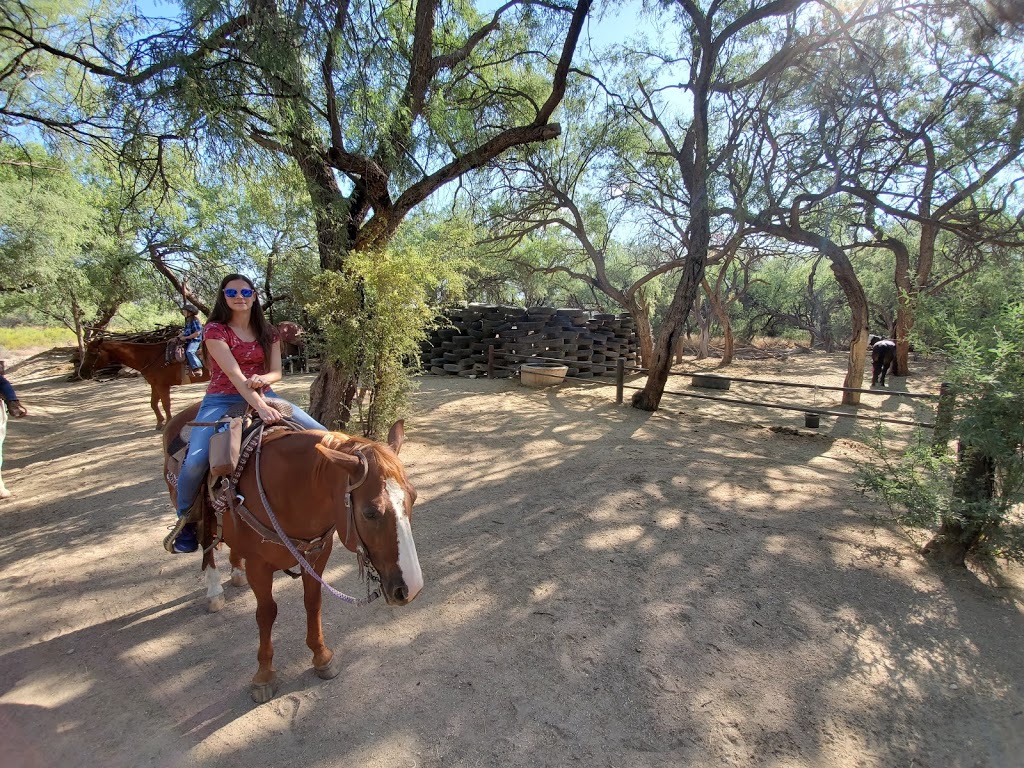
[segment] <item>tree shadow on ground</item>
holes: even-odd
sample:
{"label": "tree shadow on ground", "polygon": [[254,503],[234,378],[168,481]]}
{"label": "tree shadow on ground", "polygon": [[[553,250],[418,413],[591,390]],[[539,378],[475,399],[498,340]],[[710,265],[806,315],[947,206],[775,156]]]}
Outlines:
{"label": "tree shadow on ground", "polygon": [[[3,591],[18,598],[0,608],[0,677],[4,727],[48,762],[221,766],[288,763],[452,766],[677,765],[1010,765],[1023,746],[1021,613],[983,585],[928,573],[901,539],[869,516],[870,505],[849,490],[850,469],[831,451],[832,441],[770,432],[755,425],[642,413],[576,389],[529,391],[507,382],[424,381],[403,458],[420,493],[414,523],[427,587],[408,608],[325,606],[326,633],[344,665],[340,678],[324,682],[311,676],[299,585],[279,577],[275,657],[283,687],[271,704],[253,708],[245,687],[255,668],[254,599],[244,590],[232,591],[225,611],[211,616],[202,611],[196,563],[144,547],[165,489],[150,459],[96,465],[88,492],[49,500],[54,520],[40,525],[21,504],[0,520]],[[87,547],[98,556],[69,571],[39,568],[47,542],[51,551]],[[352,558],[338,547],[327,576],[346,592],[355,589]],[[100,490],[119,478],[123,489]]]}

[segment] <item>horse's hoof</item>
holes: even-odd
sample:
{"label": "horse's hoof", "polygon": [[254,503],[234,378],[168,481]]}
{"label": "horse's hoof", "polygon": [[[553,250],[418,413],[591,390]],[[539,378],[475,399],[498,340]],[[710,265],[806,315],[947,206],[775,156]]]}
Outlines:
{"label": "horse's hoof", "polygon": [[159,431],[158,432],[163,430],[164,426],[163,424],[159,424],[155,427],[155,431]]}
{"label": "horse's hoof", "polygon": [[326,680],[333,679],[339,675],[341,671],[341,666],[336,653],[327,664],[319,667],[314,667],[315,674],[320,678]]}
{"label": "horse's hoof", "polygon": [[242,587],[248,585],[246,572],[238,569],[233,569],[231,574],[230,581],[233,586],[238,587]]}
{"label": "horse's hoof", "polygon": [[208,599],[207,609],[209,613],[213,613],[218,612],[225,607],[226,601],[223,593]]}
{"label": "horse's hoof", "polygon": [[252,683],[250,687],[250,694],[253,701],[258,704],[267,703],[273,698],[277,691],[278,687],[278,682],[276,674],[268,683]]}

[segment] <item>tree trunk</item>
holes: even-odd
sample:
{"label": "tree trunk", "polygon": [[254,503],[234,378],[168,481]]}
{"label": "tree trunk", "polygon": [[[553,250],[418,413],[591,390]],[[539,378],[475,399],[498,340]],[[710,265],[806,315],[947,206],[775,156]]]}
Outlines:
{"label": "tree trunk", "polygon": [[[917,302],[917,290],[911,279],[910,272],[910,253],[903,243],[897,242],[890,247],[895,257],[895,269],[894,280],[897,290],[897,304],[894,337],[896,344],[896,355],[891,373],[895,376],[907,376],[909,372],[909,335],[914,323],[915,306]],[[922,230],[921,243],[923,247],[926,236]],[[923,229],[929,229],[929,225],[924,225]]]}
{"label": "tree trunk", "polygon": [[[843,386],[858,389],[863,387],[869,322],[869,309],[865,293],[846,254],[831,242],[825,245],[825,251],[831,262],[831,268],[846,297],[851,313],[851,328],[850,351],[847,373]],[[841,403],[845,405],[857,405],[860,401],[860,392],[844,392]]]}
{"label": "tree trunk", "polygon": [[[787,225],[766,225],[764,231],[791,241],[813,247],[829,259],[832,272],[843,291],[851,312],[851,328],[850,353],[847,372],[843,386],[855,389],[863,388],[869,319],[869,310],[866,295],[854,271],[852,264],[843,249],[827,237],[804,229],[797,220]],[[860,392],[844,392],[841,403],[845,405],[857,405],[860,401]]]}
{"label": "tree trunk", "polygon": [[727,366],[733,361],[734,351],[734,341],[728,311],[717,290],[719,284],[716,284],[716,290],[710,290],[710,286],[705,279],[704,284],[713,314],[722,328],[724,340],[723,354],[720,366]]}
{"label": "tree trunk", "polygon": [[632,406],[640,410],[653,411],[658,410],[672,365],[672,355],[681,336],[683,324],[696,297],[705,265],[706,247],[704,253],[705,258],[689,258],[655,343],[653,363],[649,368],[648,378],[643,389],[635,392],[631,400]]}
{"label": "tree trunk", "polygon": [[921,553],[937,564],[959,567],[965,567],[965,557],[989,530],[999,523],[988,513],[995,491],[995,461],[977,449],[966,447],[961,443],[958,448],[958,467],[953,489],[954,503],[961,515],[961,519],[945,518],[938,531],[922,548]]}
{"label": "tree trunk", "polygon": [[[359,222],[352,221],[353,207],[351,201],[343,195],[334,173],[319,154],[296,138],[292,155],[302,173],[312,204],[316,223],[318,253],[322,270],[340,271],[345,268],[345,258],[354,244],[350,233],[356,230]],[[351,415],[351,406],[357,387],[356,375],[327,354],[322,354],[320,370],[310,389],[310,414],[331,430],[348,430]]]}
{"label": "tree trunk", "polygon": [[340,364],[322,359],[319,373],[310,388],[310,415],[331,430],[347,431],[349,421],[351,417],[351,407],[356,391],[356,384]]}
{"label": "tree trunk", "polygon": [[699,297],[694,306],[693,311],[696,317],[699,331],[698,344],[696,360],[705,360],[710,356],[711,315]]}
{"label": "tree trunk", "polygon": [[649,368],[654,356],[654,336],[650,318],[645,309],[641,308],[637,311],[631,313],[635,323],[641,358],[640,364],[642,367]]}
{"label": "tree trunk", "polygon": [[896,343],[896,354],[891,375],[904,377],[909,375],[909,364],[910,334],[913,328],[915,319],[917,299],[916,295],[912,296],[900,294],[898,301],[895,330],[894,334]]}

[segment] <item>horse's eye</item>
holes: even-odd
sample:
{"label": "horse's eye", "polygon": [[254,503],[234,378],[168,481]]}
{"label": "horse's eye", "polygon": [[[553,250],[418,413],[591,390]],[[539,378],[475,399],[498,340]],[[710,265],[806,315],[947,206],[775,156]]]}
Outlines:
{"label": "horse's eye", "polygon": [[368,520],[376,520],[383,516],[377,508],[372,506],[368,506],[363,509],[362,513],[364,517]]}

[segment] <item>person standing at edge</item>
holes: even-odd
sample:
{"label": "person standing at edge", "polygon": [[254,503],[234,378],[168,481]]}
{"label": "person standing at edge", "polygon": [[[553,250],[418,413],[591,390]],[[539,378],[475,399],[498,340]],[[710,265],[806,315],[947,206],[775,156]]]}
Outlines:
{"label": "person standing at edge", "polygon": [[[2,468],[2,449],[7,429],[8,414],[16,418],[24,417],[28,413],[26,408],[21,403],[13,387],[5,376],[5,370],[2,361],[0,361],[0,397],[4,402],[6,407],[0,405],[0,468]],[[10,498],[12,494],[3,483],[2,476],[0,476],[0,499]]]}

